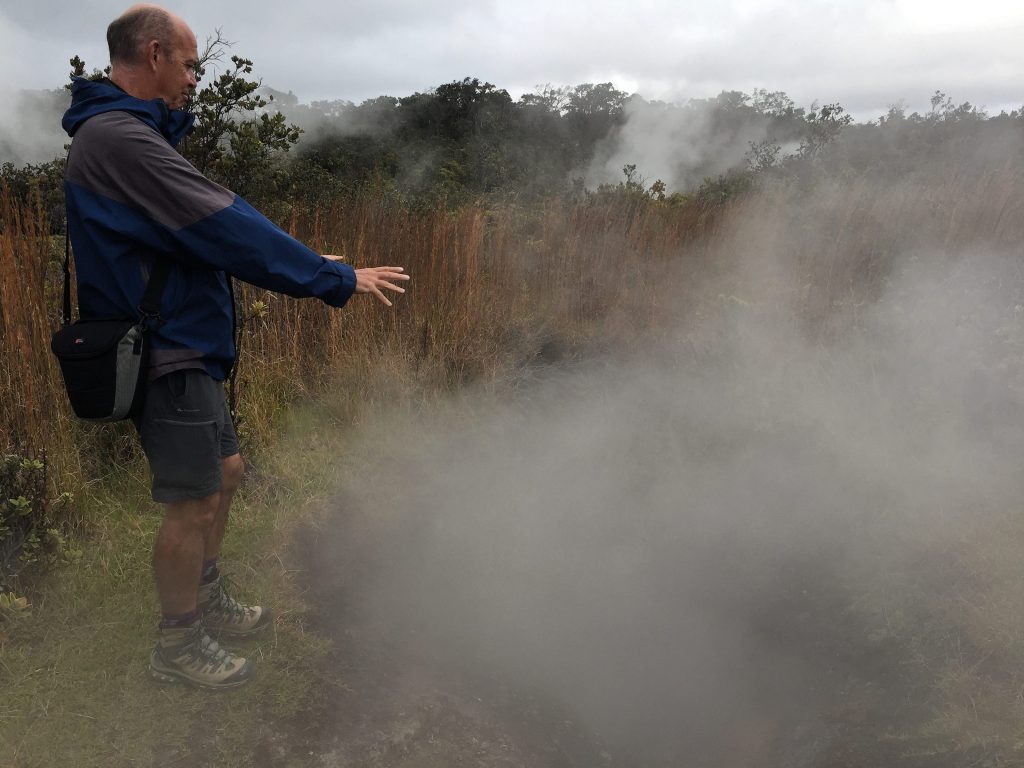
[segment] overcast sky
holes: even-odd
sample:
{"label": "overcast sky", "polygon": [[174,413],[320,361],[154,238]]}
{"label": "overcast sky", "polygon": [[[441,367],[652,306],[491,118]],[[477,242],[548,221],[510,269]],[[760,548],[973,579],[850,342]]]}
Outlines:
{"label": "overcast sky", "polygon": [[[167,7],[185,17],[201,41],[217,27],[236,44],[234,51],[252,59],[265,84],[294,92],[303,101],[338,98],[356,101],[382,94],[401,96],[469,75],[487,80],[517,96],[547,82],[556,85],[611,81],[622,90],[673,101],[710,96],[724,89],[751,90],[756,87],[786,91],[799,105],[837,100],[862,119],[875,116],[900,99],[920,110],[936,89],[995,111],[1024,104],[1024,2],[944,0],[635,0],[626,3],[603,0],[385,0],[346,2],[321,0],[181,0]],[[77,52],[91,65],[106,65],[105,26],[129,4],[121,0],[91,0],[74,4],[55,0],[0,0],[0,89],[57,87],[65,82],[68,58]]]}

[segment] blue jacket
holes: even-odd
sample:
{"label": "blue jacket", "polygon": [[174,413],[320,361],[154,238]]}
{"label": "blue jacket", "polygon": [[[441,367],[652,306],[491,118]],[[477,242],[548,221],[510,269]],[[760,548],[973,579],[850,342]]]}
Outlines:
{"label": "blue jacket", "polygon": [[226,379],[235,356],[233,333],[234,308],[228,276],[296,297],[316,297],[337,308],[344,305],[355,289],[355,272],[350,266],[327,260],[289,236],[238,196],[206,178],[173,149],[192,128],[192,115],[168,109],[162,100],[138,100],[108,82],[75,79],[71,106],[63,117],[63,127],[73,138],[64,181],[69,231],[75,258],[80,316],[91,319],[137,317],[145,283],[157,257],[170,259],[172,266],[161,304],[162,324],[153,333],[153,366],[163,370],[201,365],[216,379]]}

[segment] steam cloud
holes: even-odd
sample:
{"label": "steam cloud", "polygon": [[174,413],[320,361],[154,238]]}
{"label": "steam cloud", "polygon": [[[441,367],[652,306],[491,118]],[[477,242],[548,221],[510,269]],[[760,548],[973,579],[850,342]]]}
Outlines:
{"label": "steam cloud", "polygon": [[67,138],[60,126],[60,118],[70,99],[70,94],[64,91],[25,91],[17,75],[25,71],[25,62],[31,60],[34,49],[36,36],[16,24],[0,8],[0,101],[5,105],[0,114],[0,163],[11,162],[16,166],[47,161],[59,155]]}
{"label": "steam cloud", "polygon": [[649,183],[659,178],[672,190],[686,190],[696,187],[706,176],[716,176],[733,168],[743,166],[751,145],[770,138],[766,121],[752,121],[726,130],[716,124],[714,111],[708,103],[697,101],[685,106],[646,101],[639,98],[630,98],[625,105],[625,122],[598,145],[584,177],[588,186],[595,187],[601,184],[614,184],[623,180],[623,166],[635,163],[637,173]]}
{"label": "steam cloud", "polygon": [[[930,248],[909,251],[891,270],[875,303],[845,307],[844,333],[831,343],[811,342],[793,302],[795,276],[783,253],[748,237],[735,274],[703,288],[704,307],[672,342],[623,359],[601,359],[554,375],[510,404],[468,400],[406,429],[374,477],[397,477],[392,486],[355,484],[333,546],[376,564],[371,577],[349,587],[356,595],[349,608],[459,668],[537,688],[565,703],[607,742],[641,758],[768,762],[767,744],[781,765],[813,765],[832,738],[825,716],[836,680],[828,676],[847,626],[824,627],[823,609],[867,635],[871,618],[847,610],[885,574],[962,534],[964,527],[1008,510],[1023,490],[1016,459],[1024,447],[1019,394],[1006,381],[1021,381],[1018,344],[1024,303],[1013,257],[988,251],[953,254]],[[769,223],[746,221],[748,232]]]}
{"label": "steam cloud", "polygon": [[17,166],[47,162],[63,154],[63,148],[68,139],[60,124],[61,117],[70,102],[70,93],[62,90],[48,91],[5,91],[0,87],[0,99],[7,107],[0,114],[0,162],[10,162]]}

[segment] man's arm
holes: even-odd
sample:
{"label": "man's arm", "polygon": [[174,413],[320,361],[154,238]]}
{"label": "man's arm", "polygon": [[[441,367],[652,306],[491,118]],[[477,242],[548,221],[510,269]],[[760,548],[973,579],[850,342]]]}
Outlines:
{"label": "man's arm", "polygon": [[[152,250],[179,261],[204,265],[225,271],[251,284],[297,297],[316,297],[340,308],[359,287],[359,275],[351,266],[323,257],[288,235],[238,196],[204,177],[166,143],[158,133],[127,113],[111,112],[89,119],[78,132],[68,165],[68,180],[143,213],[152,223]],[[379,292],[380,286],[376,271],[367,277]],[[382,279],[399,279],[400,270],[388,270],[393,274]],[[374,292],[364,278],[361,292]]]}

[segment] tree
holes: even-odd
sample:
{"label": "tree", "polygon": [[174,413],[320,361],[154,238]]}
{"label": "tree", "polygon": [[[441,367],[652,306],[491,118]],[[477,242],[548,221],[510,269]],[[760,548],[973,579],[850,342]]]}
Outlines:
{"label": "tree", "polygon": [[751,106],[760,113],[769,116],[779,118],[802,114],[804,110],[796,107],[794,102],[782,91],[769,92],[766,88],[753,89]]}
{"label": "tree", "polygon": [[[233,54],[230,58],[231,65],[195,94],[186,108],[196,116],[196,128],[180,145],[179,150],[202,173],[243,195],[268,200],[272,198],[276,186],[271,175],[274,155],[288,151],[297,142],[301,131],[296,125],[287,123],[282,113],[245,116],[264,108],[274,99],[272,93],[265,97],[259,92],[263,81],[247,78],[253,72],[253,61]],[[208,39],[196,70],[199,77],[220,62],[231,43],[224,39],[220,30]]]}
{"label": "tree", "polygon": [[572,89],[564,111],[569,132],[575,143],[575,154],[577,159],[581,160],[590,156],[597,142],[608,135],[612,129],[624,122],[624,109],[628,94],[618,90],[610,82],[598,84],[587,83],[579,85]]}
{"label": "tree", "polygon": [[527,107],[538,107],[557,114],[563,114],[569,104],[572,92],[569,87],[553,87],[550,83],[543,86],[538,86],[535,93],[523,95],[520,99],[520,104]]}
{"label": "tree", "polygon": [[109,65],[102,70],[94,68],[91,73],[86,74],[86,67],[85,61],[76,55],[71,58],[69,62],[72,68],[69,77],[69,81],[64,87],[70,91],[74,79],[80,77],[95,81],[104,78],[110,74],[111,68]]}
{"label": "tree", "polygon": [[565,107],[566,112],[584,115],[605,115],[613,117],[621,116],[627,94],[614,88],[613,84],[609,82],[598,84],[581,84],[572,89]]}
{"label": "tree", "polygon": [[985,111],[974,106],[969,102],[964,102],[957,106],[950,97],[940,90],[936,90],[930,100],[931,110],[926,118],[932,122],[944,122],[951,123],[961,121],[981,121],[987,119],[988,115]]}
{"label": "tree", "polygon": [[842,129],[852,122],[852,116],[845,114],[844,108],[837,103],[823,105],[819,110],[814,104],[806,118],[806,131],[797,153],[802,157],[808,157],[812,158],[818,155],[822,149],[830,143],[841,133]]}

